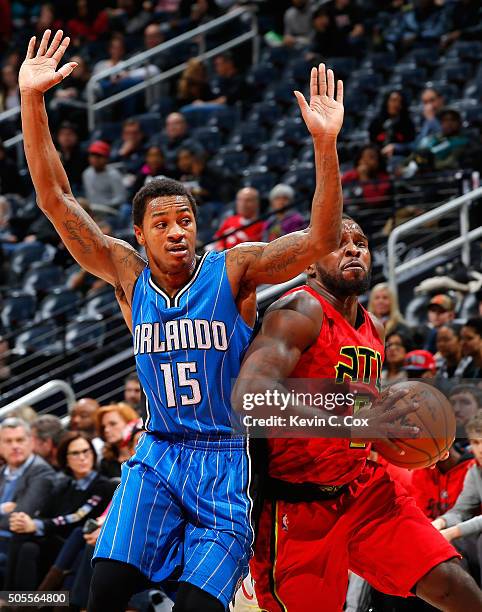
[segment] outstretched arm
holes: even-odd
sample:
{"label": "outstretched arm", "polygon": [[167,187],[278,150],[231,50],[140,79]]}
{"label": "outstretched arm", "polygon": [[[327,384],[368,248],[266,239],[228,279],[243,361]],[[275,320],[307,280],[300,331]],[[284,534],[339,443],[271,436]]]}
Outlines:
{"label": "outstretched arm", "polygon": [[333,70],[328,70],[326,74],[324,64],[320,64],[319,69],[313,68],[311,72],[310,89],[310,103],[308,104],[301,92],[295,92],[304,120],[312,136],[315,154],[316,186],[312,204],[310,226],[305,230],[288,234],[268,244],[252,243],[239,245],[228,252],[228,264],[242,271],[241,283],[246,282],[256,285],[264,283],[278,283],[286,281],[303,272],[310,264],[338,247],[341,231],[341,220],[343,203],[339,167],[336,146],[337,136],[343,123],[343,82],[338,80],[335,100],[335,86]]}
{"label": "outstretched arm", "polygon": [[115,286],[118,298],[124,296],[130,304],[132,288],[135,280],[145,266],[145,262],[131,246],[120,240],[106,236],[92,219],[82,208],[73,196],[68,179],[50,135],[44,99],[44,93],[67,77],[77,65],[73,61],[56,70],[69,44],[69,38],[63,38],[63,31],[58,31],[49,46],[50,33],[48,29],[43,36],[38,51],[34,55],[35,37],[30,40],[26,57],[19,72],[19,86],[21,94],[21,114],[26,158],[37,196],[38,205],[51,221],[71,254],[83,268]]}

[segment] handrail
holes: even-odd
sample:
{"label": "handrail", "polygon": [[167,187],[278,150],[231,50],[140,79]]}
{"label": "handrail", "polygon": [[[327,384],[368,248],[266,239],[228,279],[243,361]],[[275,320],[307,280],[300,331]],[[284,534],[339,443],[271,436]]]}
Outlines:
{"label": "handrail", "polygon": [[198,59],[203,60],[207,59],[252,39],[254,40],[253,51],[253,62],[257,61],[259,52],[258,27],[256,15],[252,9],[244,7],[234,10],[222,16],[194,29],[184,33],[153,48],[137,54],[110,68],[106,69],[91,77],[86,86],[86,94],[88,105],[88,123],[89,131],[94,130],[96,125],[96,111],[111,105],[125,98],[158,84],[183,71],[186,66],[185,62],[151,77],[120,92],[96,102],[96,85],[100,81],[134,66],[144,63],[148,60],[157,56],[178,45],[210,32],[242,16],[247,15],[251,18],[251,26],[250,30],[211,50],[205,51],[205,44],[204,39],[201,40],[200,49],[201,53],[197,55]]}
{"label": "handrail", "polygon": [[[462,261],[466,266],[470,266],[470,242],[482,236],[482,226],[469,231],[469,209],[473,202],[482,196],[482,187],[479,187],[419,216],[414,218],[399,226],[395,227],[389,236],[387,245],[388,265],[389,285],[394,294],[398,295],[397,278],[398,274],[423,263],[440,255],[462,247]],[[456,210],[460,210],[460,236],[421,255],[405,263],[397,263],[396,244],[400,237],[423,225],[428,222],[438,219]]]}
{"label": "handrail", "polygon": [[38,401],[55,393],[62,392],[66,395],[69,412],[76,399],[72,387],[65,382],[57,379],[48,382],[36,389],[0,409],[0,419],[4,418],[9,413],[20,406],[29,405]]}

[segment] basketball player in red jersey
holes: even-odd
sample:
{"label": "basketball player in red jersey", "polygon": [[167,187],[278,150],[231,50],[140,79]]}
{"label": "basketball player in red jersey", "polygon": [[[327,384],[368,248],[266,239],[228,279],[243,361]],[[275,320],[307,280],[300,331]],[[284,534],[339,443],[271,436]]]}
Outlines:
{"label": "basketball player in red jersey", "polygon": [[[367,460],[370,445],[339,438],[273,438],[268,440],[268,473],[251,568],[259,607],[266,612],[342,611],[350,568],[380,591],[401,596],[415,594],[441,610],[471,612],[482,611],[482,595],[476,584],[456,560],[458,553],[434,528],[401,486],[390,479],[384,468]],[[384,350],[384,327],[358,303],[357,296],[368,290],[371,262],[367,239],[359,225],[349,218],[344,218],[340,246],[311,267],[308,285],[290,291],[268,309],[261,330],[247,353],[233,396],[238,407],[244,393],[276,388],[288,377],[362,381],[374,390],[379,379]],[[365,407],[356,414],[366,416],[369,409]]]}

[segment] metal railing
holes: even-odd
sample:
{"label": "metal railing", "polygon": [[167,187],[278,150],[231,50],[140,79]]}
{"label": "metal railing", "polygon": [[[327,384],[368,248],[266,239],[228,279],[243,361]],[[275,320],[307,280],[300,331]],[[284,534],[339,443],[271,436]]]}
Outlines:
{"label": "metal railing", "polygon": [[[470,243],[478,238],[482,238],[482,226],[469,230],[469,211],[472,204],[482,196],[482,187],[479,187],[415,218],[395,228],[387,239],[389,283],[390,287],[394,293],[398,295],[397,276],[442,255],[461,248],[461,259],[465,266],[469,266],[471,254]],[[401,236],[411,233],[415,229],[429,222],[437,220],[459,210],[460,230],[460,236],[434,248],[406,262],[398,263],[397,258],[397,243]]]}
{"label": "metal railing", "polygon": [[49,396],[60,392],[64,393],[69,411],[75,402],[75,395],[71,386],[64,381],[60,380],[53,380],[46,383],[40,387],[21,397],[0,409],[0,419],[4,418],[13,410],[21,406],[33,404]]}
{"label": "metal railing", "polygon": [[[238,8],[227,14],[165,42],[151,49],[138,54],[122,62],[91,77],[86,88],[88,107],[88,125],[90,132],[96,128],[96,113],[134,94],[145,91],[147,93],[152,92],[154,87],[180,73],[188,66],[186,62],[181,63],[158,74],[152,76],[119,92],[97,101],[98,83],[103,80],[131,68],[144,64],[181,45],[190,42],[197,42],[200,50],[195,56],[201,61],[209,59],[251,40],[253,41],[253,63],[257,62],[259,55],[259,42],[257,17],[253,10],[246,8]],[[224,43],[219,45],[212,49],[206,51],[206,35],[220,28],[235,21],[247,17],[250,21],[250,29]]]}

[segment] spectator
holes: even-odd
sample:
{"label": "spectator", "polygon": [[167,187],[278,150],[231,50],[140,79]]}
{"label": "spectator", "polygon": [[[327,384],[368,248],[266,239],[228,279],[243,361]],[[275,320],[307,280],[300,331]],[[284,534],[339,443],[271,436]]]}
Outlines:
{"label": "spectator", "polygon": [[[388,206],[391,187],[389,176],[385,169],[385,163],[378,147],[371,145],[367,145],[362,148],[355,159],[355,168],[344,173],[341,180],[343,186],[358,185],[361,189],[361,193],[364,204],[375,206]],[[357,195],[356,190],[354,195]]]}
{"label": "spectator", "polygon": [[[33,440],[29,424],[17,418],[6,418],[0,425],[0,454],[6,464],[0,469],[0,553],[6,554],[11,535],[9,520],[12,512],[25,512],[32,515],[42,510],[51,493],[52,486],[53,470],[44,460],[33,453]],[[5,557],[0,558],[0,564],[4,564]]]}
{"label": "spectator", "polygon": [[173,173],[166,167],[164,155],[160,147],[156,146],[150,146],[147,150],[145,156],[145,162],[138,172],[137,177],[132,190],[134,194],[142,187],[154,178],[164,176],[169,176]]}
{"label": "spectator", "polygon": [[398,90],[392,90],[387,93],[382,103],[381,110],[371,123],[369,129],[371,141],[379,146],[383,147],[382,153],[389,156],[391,151],[393,155],[393,148],[386,149],[386,145],[410,143],[415,139],[415,128],[409,114],[408,105],[404,95]]}
{"label": "spectator", "polygon": [[407,373],[408,379],[417,379],[421,378],[424,379],[433,378],[436,374],[436,362],[433,355],[429,351],[421,350],[414,350],[407,353],[404,360],[404,369]]}
{"label": "spectator", "polygon": [[[108,47],[108,53],[109,57],[99,61],[94,65],[93,72],[94,75],[111,68],[122,62],[126,55],[126,49],[124,36],[119,33],[114,33],[110,39]],[[112,80],[117,81],[128,76],[128,72],[124,71],[111,77]]]}
{"label": "spectator", "polygon": [[58,86],[53,93],[53,97],[49,104],[49,110],[52,114],[52,120],[55,125],[61,124],[64,121],[78,125],[77,130],[83,135],[87,135],[87,114],[86,87],[91,75],[89,65],[83,57],[79,55],[74,55],[69,60],[78,64],[73,73]]}
{"label": "spectator", "polygon": [[55,469],[59,468],[58,460],[57,456],[59,444],[64,433],[64,429],[61,421],[57,416],[50,414],[45,414],[37,417],[31,424],[34,446],[34,452],[45,460],[49,465]]}
{"label": "spectator", "polygon": [[470,360],[461,374],[462,378],[471,378],[478,379],[482,378],[482,317],[475,317],[468,320],[463,327],[461,331],[461,342],[462,354],[466,357],[470,357]]}
{"label": "spectator", "polygon": [[108,15],[106,11],[100,9],[99,4],[96,0],[76,0],[76,8],[74,16],[67,23],[67,27],[75,47],[79,47],[84,43],[98,40],[102,35],[108,31],[109,24],[108,21]]}
{"label": "spectator", "polygon": [[340,55],[355,55],[363,50],[364,42],[364,37],[365,31],[361,11],[352,0],[332,0],[329,6],[331,20],[335,28],[338,46],[336,52]]}
{"label": "spectator", "polygon": [[117,0],[117,4],[116,8],[108,10],[110,21],[110,30],[120,30],[130,36],[135,36],[145,29],[151,18],[150,11],[144,9],[144,4],[136,0]]}
{"label": "spectator", "polygon": [[417,43],[437,45],[442,37],[449,29],[448,13],[446,7],[442,8],[436,4],[435,0],[414,0],[412,9],[395,16],[394,22],[394,26],[387,32],[385,37],[388,42],[395,45],[403,50],[407,50]]}
{"label": "spectator", "polygon": [[9,417],[17,418],[27,423],[31,427],[32,423],[38,416],[36,411],[30,406],[26,404],[18,406],[13,409],[9,412]]}
{"label": "spectator", "polygon": [[43,3],[40,7],[40,11],[37,19],[35,23],[35,34],[38,38],[40,40],[45,30],[49,29],[54,32],[62,28],[62,21],[56,18],[55,9],[54,4],[50,3]]}
{"label": "spectator", "polygon": [[284,18],[284,30],[283,45],[290,47],[303,47],[309,44],[312,31],[312,25],[311,20],[312,8],[310,0],[291,0],[292,6],[285,11]]}
{"label": "spectator", "polygon": [[469,144],[469,140],[462,130],[462,120],[459,112],[453,109],[445,109],[440,112],[438,116],[441,126],[440,134],[427,136],[419,141],[418,150],[428,150],[433,156],[435,170],[441,170],[449,168],[454,169],[459,169],[459,159],[463,152],[465,147]]}
{"label": "spectator", "polygon": [[315,10],[312,16],[312,32],[310,45],[304,59],[311,60],[317,57],[324,58],[338,55],[340,45],[337,36],[336,28],[334,27],[329,10],[324,5]]}
{"label": "spectator", "polygon": [[[480,586],[482,582],[482,543],[481,539],[482,525],[481,505],[482,501],[482,414],[480,410],[467,424],[467,432],[476,463],[467,472],[462,491],[452,509],[433,521],[433,525],[438,529],[447,540],[451,542],[457,539],[456,546],[463,552],[465,557],[475,561],[479,567],[480,574],[477,579]],[[473,545],[466,540],[473,536]]]}
{"label": "spectator", "polygon": [[26,195],[25,186],[19,173],[16,165],[12,160],[7,157],[7,153],[0,139],[0,194],[7,194],[12,193],[22,195]]}
{"label": "spectator", "polygon": [[85,155],[82,151],[79,144],[79,137],[77,129],[75,125],[69,122],[63,122],[59,127],[57,131],[57,149],[63,166],[72,185],[74,190],[79,188],[82,184],[82,174],[87,166],[87,160]]}
{"label": "spectator", "polygon": [[209,21],[218,16],[219,12],[215,0],[180,0],[179,12],[182,19],[181,24],[182,29],[193,29]]}
{"label": "spectator", "polygon": [[70,415],[69,430],[83,433],[92,439],[97,455],[100,456],[102,452],[103,444],[102,439],[96,436],[97,428],[96,414],[100,408],[99,404],[94,398],[81,398],[73,405],[70,411]]}
{"label": "spectator", "polygon": [[[215,249],[220,250],[231,248],[240,243],[249,241],[256,242],[261,240],[264,225],[262,221],[254,222],[258,219],[260,203],[259,194],[257,190],[251,187],[246,187],[238,191],[236,198],[236,213],[228,217],[224,220],[214,236],[218,241]],[[224,234],[229,234],[225,238]]]}
{"label": "spectator", "polygon": [[[448,396],[456,417],[457,424],[461,428],[465,428],[467,424],[478,412],[482,407],[482,390],[478,389],[476,386],[468,384],[461,384],[453,387],[450,391]],[[465,436],[465,430],[461,433]]]}
{"label": "spectator", "polygon": [[159,24],[153,23],[146,26],[143,37],[144,41],[144,50],[148,50],[153,48],[163,43],[165,39],[164,35]]}
{"label": "spectator", "polygon": [[177,101],[180,106],[200,102],[204,102],[213,98],[213,94],[209,85],[208,74],[205,65],[198,58],[190,58],[177,84]]}
{"label": "spectator", "polygon": [[[0,383],[4,381],[9,379],[11,375],[11,368],[9,364],[10,354],[10,350],[8,342],[4,337],[0,335]],[[0,233],[1,231],[1,214],[0,216]],[[0,206],[1,202],[2,198],[0,198]]]}
{"label": "spectator", "polygon": [[110,145],[106,142],[98,140],[92,143],[88,149],[88,159],[89,167],[82,173],[82,178],[85,194],[93,209],[97,205],[101,205],[114,208],[118,208],[122,204],[126,202],[127,196],[125,188],[122,181],[122,176],[118,170],[107,165],[110,153]]}
{"label": "spectator", "polygon": [[139,378],[136,372],[131,372],[126,378],[124,382],[124,402],[131,406],[136,412],[140,414],[141,410],[141,403],[142,391],[140,383]]}
{"label": "spectator", "polygon": [[437,355],[437,363],[438,377],[447,379],[460,378],[461,374],[468,363],[467,359],[461,364],[462,354],[460,339],[461,326],[452,322],[443,324],[437,329],[436,341]]}
{"label": "spectator", "polygon": [[0,112],[19,107],[20,101],[18,83],[18,74],[12,65],[7,64],[3,66],[1,72],[2,76],[0,84]]}
{"label": "spectator", "polygon": [[301,214],[292,208],[285,210],[284,209],[293,204],[295,193],[291,186],[280,183],[271,190],[269,195],[270,209],[276,213],[265,222],[263,228],[263,241],[270,242],[283,235],[303,229],[306,225],[306,221]]}
{"label": "spectator", "polygon": [[222,104],[233,105],[237,102],[241,102],[245,101],[249,98],[249,94],[246,82],[239,72],[233,57],[230,53],[226,52],[215,57],[214,62],[215,77],[211,85],[214,98],[206,102],[198,101],[198,104]]}
{"label": "spectator", "polygon": [[382,386],[386,386],[398,382],[406,381],[408,378],[407,373],[404,369],[404,362],[407,353],[412,350],[411,344],[411,340],[408,336],[401,332],[393,332],[386,335],[385,354],[385,360],[384,367],[382,371]]}
{"label": "spectator", "polygon": [[130,453],[128,443],[132,427],[139,419],[139,414],[129,405],[123,402],[102,407],[98,410],[96,416],[97,432],[104,442],[103,457],[100,463],[100,473],[110,478],[120,478],[121,472],[121,464],[130,457]]}
{"label": "spectator", "polygon": [[423,348],[433,353],[436,353],[436,342],[438,329],[444,324],[452,322],[455,316],[455,303],[448,295],[438,294],[431,298],[428,307],[428,325],[426,325],[423,332],[425,337]]}
{"label": "spectator", "polygon": [[164,130],[160,136],[156,136],[151,139],[151,145],[160,146],[164,153],[168,162],[172,162],[176,155],[177,150],[185,141],[188,137],[188,124],[183,114],[178,112],[174,112],[169,114],[166,118]]}
{"label": "spectator", "polygon": [[87,84],[91,76],[89,65],[81,55],[75,55],[71,57],[70,61],[77,63],[77,66],[71,75],[56,88],[54,94],[54,99],[63,101],[68,100],[82,101],[84,98],[84,92]]}
{"label": "spectator", "polygon": [[197,203],[201,205],[211,202],[218,202],[223,199],[221,194],[223,182],[221,175],[215,170],[206,166],[206,155],[199,147],[192,145],[182,145],[177,152],[177,167],[176,178],[181,182],[189,189],[196,199]]}
{"label": "spectator", "polygon": [[482,40],[482,8],[479,0],[459,0],[458,2],[452,3],[449,29],[448,33],[443,35],[441,41],[441,45],[446,48],[454,42],[460,39],[465,40]]}
{"label": "spectator", "polygon": [[111,155],[111,160],[115,162],[122,162],[125,170],[127,172],[136,174],[141,169],[145,154],[145,144],[146,138],[139,121],[135,119],[126,119],[123,124],[121,139],[113,144]]}
{"label": "spectator", "polygon": [[400,331],[405,334],[409,334],[410,331],[403,318],[399,309],[397,296],[392,291],[387,283],[379,283],[371,289],[367,308],[369,312],[376,316],[384,325],[386,335]]}
{"label": "spectator", "polygon": [[429,519],[433,520],[451,509],[454,505],[463,487],[463,483],[468,470],[476,463],[470,452],[460,453],[453,447],[449,451],[449,456],[446,460],[437,462],[434,468],[426,468],[413,470],[412,475],[413,495],[419,507]]}
{"label": "spectator", "polygon": [[30,513],[17,510],[10,515],[10,530],[20,535],[12,538],[9,552],[5,588],[24,590],[35,590],[57,555],[66,539],[77,526],[82,526],[87,519],[99,517],[110,502],[116,485],[95,471],[96,455],[92,443],[84,434],[71,432],[63,439],[58,450],[58,461],[64,475],[56,481],[54,494],[39,516],[35,517]]}

